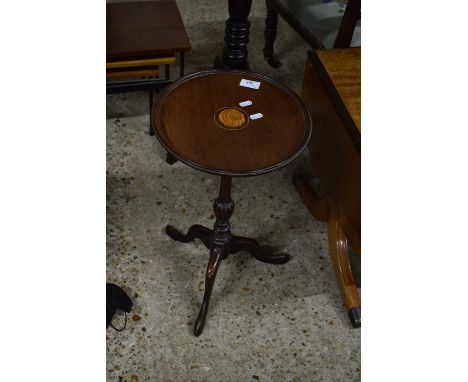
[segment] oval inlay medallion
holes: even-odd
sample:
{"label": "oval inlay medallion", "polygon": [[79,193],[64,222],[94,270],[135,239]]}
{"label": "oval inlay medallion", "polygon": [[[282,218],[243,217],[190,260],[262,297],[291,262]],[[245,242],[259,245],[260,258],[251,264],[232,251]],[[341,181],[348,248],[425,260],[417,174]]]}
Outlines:
{"label": "oval inlay medallion", "polygon": [[214,118],[216,123],[221,127],[226,129],[233,130],[239,130],[243,128],[247,125],[249,120],[247,114],[242,110],[238,108],[231,107],[227,107],[218,110],[215,114]]}

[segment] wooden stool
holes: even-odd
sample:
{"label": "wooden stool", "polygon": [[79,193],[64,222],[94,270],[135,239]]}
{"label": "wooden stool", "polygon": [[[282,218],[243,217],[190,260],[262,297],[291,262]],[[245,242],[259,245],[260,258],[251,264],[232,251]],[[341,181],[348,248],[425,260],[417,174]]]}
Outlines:
{"label": "wooden stool", "polygon": [[245,250],[257,259],[267,263],[282,264],[290,260],[287,254],[268,254],[255,239],[231,235],[229,220],[234,210],[234,203],[231,198],[231,187],[232,177],[261,175],[281,168],[297,157],[307,145],[311,132],[311,122],[309,114],[299,98],[291,91],[271,78],[251,72],[213,70],[190,75],[176,82],[165,90],[155,103],[153,110],[153,126],[160,143],[180,161],[198,170],[221,176],[220,191],[213,207],[216,218],[213,229],[193,224],[185,235],[170,225],[166,226],[166,232],[172,239],[187,243],[199,238],[211,252],[207,269],[203,302],[193,330],[197,337],[203,331],[211,295],[219,265],[229,255]]}

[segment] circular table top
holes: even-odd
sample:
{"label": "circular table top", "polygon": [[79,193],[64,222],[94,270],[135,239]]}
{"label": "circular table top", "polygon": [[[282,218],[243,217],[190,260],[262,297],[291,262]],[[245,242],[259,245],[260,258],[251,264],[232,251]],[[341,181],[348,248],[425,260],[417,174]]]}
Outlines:
{"label": "circular table top", "polygon": [[[156,101],[152,111],[152,122],[156,135],[163,146],[177,158],[188,165],[200,170],[218,175],[239,176],[247,176],[263,174],[282,167],[297,157],[307,145],[311,132],[311,121],[309,113],[298,96],[278,82],[268,77],[256,73],[227,70],[213,70],[197,73],[184,77],[165,89]],[[261,83],[258,89],[241,86],[241,79]],[[250,101],[252,105],[244,106],[245,101]]]}

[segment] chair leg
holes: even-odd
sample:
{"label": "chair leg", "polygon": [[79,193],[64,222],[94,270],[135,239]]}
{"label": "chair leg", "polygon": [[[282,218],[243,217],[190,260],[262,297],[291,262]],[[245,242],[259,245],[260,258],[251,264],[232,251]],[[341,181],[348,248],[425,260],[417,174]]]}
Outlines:
{"label": "chair leg", "polygon": [[278,13],[271,4],[269,0],[266,0],[267,12],[265,23],[265,29],[264,33],[265,45],[263,51],[264,57],[272,67],[277,68],[281,65],[280,64],[274,52],[274,43],[276,38],[277,32],[278,17]]}
{"label": "chair leg", "polygon": [[361,326],[361,306],[360,297],[352,274],[349,260],[348,241],[344,232],[336,220],[330,220],[328,223],[328,235],[329,247],[336,276],[347,311],[353,327],[357,328]]}
{"label": "chair leg", "polygon": [[184,63],[185,65],[184,58],[184,52],[181,52],[180,55],[180,78],[184,77],[185,73],[185,72]]}
{"label": "chair leg", "polygon": [[317,194],[310,185],[303,177],[299,175],[295,175],[293,178],[293,183],[303,202],[306,207],[315,219],[322,221],[327,221],[329,217],[329,207],[327,202],[325,198],[318,196]]}
{"label": "chair leg", "polygon": [[155,133],[154,132],[152,128],[152,116],[153,98],[153,89],[150,89],[149,92],[149,118],[150,122],[149,131],[150,136],[154,136]]}
{"label": "chair leg", "polygon": [[351,46],[353,34],[356,27],[357,22],[360,18],[361,10],[361,0],[349,0],[346,7],[339,29],[337,36],[334,43],[334,48],[348,48]]}

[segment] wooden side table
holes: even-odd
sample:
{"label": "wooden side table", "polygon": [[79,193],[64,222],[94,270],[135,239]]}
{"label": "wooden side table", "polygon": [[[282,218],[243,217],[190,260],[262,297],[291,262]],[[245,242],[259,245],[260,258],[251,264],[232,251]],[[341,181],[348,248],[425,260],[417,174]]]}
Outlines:
{"label": "wooden side table", "polygon": [[[176,63],[176,55],[180,55],[180,77],[184,76],[184,53],[191,49],[191,45],[175,0],[160,0],[156,1],[123,2],[106,4],[106,73],[108,81],[106,85],[106,93],[113,93],[144,90],[149,90],[149,97],[150,111],[153,103],[153,93],[173,82],[170,78],[170,65]],[[164,78],[160,76],[160,66],[164,66]],[[154,134],[151,127],[150,134]]]}
{"label": "wooden side table", "polygon": [[[138,70],[148,70],[148,66],[152,68],[158,65],[165,65],[166,80],[170,80],[169,65],[176,62],[175,54],[180,54],[180,77],[184,75],[184,53],[190,50],[191,46],[175,0],[161,0],[155,1],[122,2],[106,4],[106,56],[107,68],[111,70],[115,69],[130,68]],[[159,82],[146,80],[115,84],[109,84],[107,88],[111,92],[137,90],[158,86]]]}
{"label": "wooden side table", "polygon": [[[257,259],[267,263],[282,264],[290,260],[287,254],[270,254],[265,252],[256,240],[231,234],[229,220],[234,210],[234,203],[231,198],[232,177],[261,175],[283,167],[297,157],[308,143],[311,132],[311,119],[300,98],[291,91],[271,78],[251,72],[212,70],[187,76],[165,89],[154,105],[153,112],[153,127],[160,142],[172,155],[184,163],[198,170],[221,176],[219,195],[213,207],[216,218],[213,229],[193,224],[186,235],[169,225],[165,229],[172,239],[187,243],[199,238],[211,252],[207,269],[203,302],[194,327],[194,335],[199,336],[203,330],[216,274],[222,260],[231,254],[241,251],[247,251]],[[249,86],[259,85],[258,89],[241,86],[246,80]]]}
{"label": "wooden side table", "polygon": [[328,235],[329,247],[337,280],[353,327],[361,327],[361,300],[350,268],[349,245],[359,255],[361,250],[361,154],[361,107],[360,48],[348,48],[311,51],[306,66],[302,94],[302,98],[309,109],[314,120],[314,128],[309,147],[309,151],[312,164],[320,183],[324,196],[320,195],[300,176],[294,177],[294,184],[306,206],[316,219],[328,222]]}

